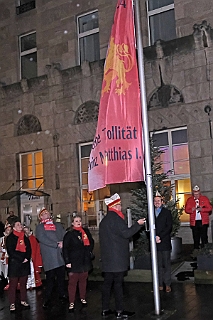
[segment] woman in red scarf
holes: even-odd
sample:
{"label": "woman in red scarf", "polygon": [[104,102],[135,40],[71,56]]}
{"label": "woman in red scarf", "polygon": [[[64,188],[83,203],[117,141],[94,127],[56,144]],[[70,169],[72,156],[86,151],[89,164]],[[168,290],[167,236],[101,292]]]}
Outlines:
{"label": "woman in red scarf", "polygon": [[79,287],[79,291],[82,307],[86,307],[87,303],[85,299],[86,293],[86,288],[88,275],[88,271],[92,269],[91,254],[94,247],[94,241],[88,229],[82,227],[82,222],[80,216],[75,216],[72,221],[72,230],[67,232],[64,237],[63,244],[63,254],[66,266],[68,273],[69,281],[68,285],[69,301],[69,312],[74,312],[74,307],[77,284],[78,283]]}
{"label": "woman in red scarf", "polygon": [[6,240],[6,246],[9,257],[8,260],[8,273],[10,285],[9,287],[8,294],[10,305],[10,311],[13,312],[16,310],[15,302],[16,300],[16,289],[19,282],[20,288],[21,306],[25,309],[29,309],[30,307],[26,300],[27,294],[26,289],[26,285],[28,277],[30,273],[30,268],[31,248],[29,240],[24,233],[22,224],[18,221],[13,224],[13,230]]}

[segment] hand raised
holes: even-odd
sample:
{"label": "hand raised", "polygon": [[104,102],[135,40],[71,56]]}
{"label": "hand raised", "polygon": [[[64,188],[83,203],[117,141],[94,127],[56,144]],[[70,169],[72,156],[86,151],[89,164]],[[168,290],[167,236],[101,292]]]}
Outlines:
{"label": "hand raised", "polygon": [[146,219],[145,218],[141,218],[143,219],[140,219],[137,221],[139,225],[143,225],[145,223]]}

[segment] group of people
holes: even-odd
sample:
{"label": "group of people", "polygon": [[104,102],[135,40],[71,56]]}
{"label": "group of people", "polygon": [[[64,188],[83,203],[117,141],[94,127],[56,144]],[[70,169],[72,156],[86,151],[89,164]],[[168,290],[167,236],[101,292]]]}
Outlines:
{"label": "group of people", "polygon": [[[18,285],[20,289],[20,302],[23,308],[28,309],[29,305],[26,298],[26,291],[34,280],[38,287],[42,284],[40,276],[42,266],[45,272],[46,278],[43,308],[47,310],[51,305],[53,288],[55,279],[57,279],[57,284],[59,300],[63,303],[67,301],[65,293],[65,269],[68,275],[68,288],[69,312],[74,312],[77,286],[79,290],[80,301],[83,307],[87,306],[86,293],[88,274],[92,267],[91,253],[94,247],[94,241],[88,228],[83,228],[81,217],[76,214],[72,220],[72,228],[66,232],[60,223],[54,222],[50,213],[47,209],[42,209],[39,215],[39,223],[36,228],[35,237],[27,226],[24,229],[18,218],[14,218],[13,213],[9,233],[4,235],[4,247],[7,253],[9,284],[8,294],[11,312],[16,311],[16,290]],[[129,239],[142,228],[145,222],[145,218],[141,218],[129,228],[125,222],[124,216],[121,210],[121,199],[117,193],[105,200],[107,207],[107,213],[100,223],[99,228],[100,247],[102,267],[104,278],[102,290],[102,317],[106,317],[111,314],[115,314],[118,319],[128,318],[134,315],[134,312],[125,310],[123,303],[123,284],[124,276],[129,266]],[[165,290],[167,293],[171,292],[171,264],[170,260],[171,246],[172,214],[164,205],[163,198],[157,192],[154,198],[154,210],[156,234],[155,238],[157,251],[159,282],[159,291]],[[201,247],[208,243],[207,231],[209,218],[212,208],[208,198],[201,195],[199,187],[195,186],[193,190],[193,195],[187,201],[185,209],[186,213],[190,214],[190,223],[193,235],[195,249],[199,249],[201,239]],[[110,307],[110,298],[112,288],[114,289],[115,305],[115,312]],[[32,275],[33,268],[34,278]]]}
{"label": "group of people", "polygon": [[[42,282],[40,277],[42,262],[39,243],[28,226],[23,226],[23,230],[26,236],[29,238],[32,251],[31,254],[30,264],[31,268],[31,273],[28,277],[27,284],[27,289],[32,289],[32,288],[41,286]],[[7,219],[4,225],[1,220],[1,224],[3,225],[3,229],[0,240],[0,272],[8,282],[8,268],[9,256],[8,251],[6,245],[6,240],[15,227],[15,223],[20,221],[18,217],[19,216],[15,216],[13,211],[10,211]],[[4,289],[5,290],[9,290],[9,282]],[[18,288],[20,285],[18,283]]]}
{"label": "group of people", "polygon": [[[104,273],[104,280],[102,294],[102,316],[105,317],[114,313],[110,308],[110,293],[113,285],[114,287],[115,305],[115,314],[117,318],[128,318],[134,315],[134,312],[124,310],[123,301],[123,290],[122,286],[124,274],[128,270],[129,262],[129,254],[128,239],[138,232],[146,219],[140,219],[134,224],[129,229],[124,221],[124,217],[121,211],[121,201],[119,195],[115,194],[110,198],[105,200],[108,210],[107,214],[101,222],[99,226],[100,242],[102,269]],[[158,270],[159,292],[165,289],[166,293],[171,293],[171,245],[172,217],[171,212],[164,204],[163,197],[157,191],[154,198],[155,235],[157,254]],[[202,195],[197,184],[193,189],[192,196],[188,198],[185,208],[185,212],[190,215],[190,224],[192,231],[194,243],[194,247],[197,251],[208,243],[208,237],[207,232],[209,224],[209,216],[212,211],[212,207],[208,198]]]}
{"label": "group of people", "polygon": [[[128,227],[124,220],[124,216],[121,211],[121,200],[119,194],[114,194],[113,196],[105,200],[108,210],[107,215],[104,217],[99,226],[100,244],[101,253],[102,269],[104,273],[104,279],[102,293],[102,316],[105,317],[111,314],[115,313],[117,318],[128,318],[136,314],[132,311],[128,311],[124,309],[123,300],[123,282],[124,276],[129,266],[129,238],[130,238],[141,229],[145,222],[145,218],[141,218],[130,227]],[[159,278],[159,290],[163,290],[165,285],[166,292],[171,292],[171,265],[170,261],[171,243],[172,218],[171,213],[168,209],[163,206],[163,199],[159,193],[154,197],[156,236],[156,241],[158,262]],[[110,296],[112,285],[114,289],[115,303],[115,311],[110,309]]]}
{"label": "group of people", "polygon": [[69,307],[70,312],[74,312],[74,307],[76,291],[78,284],[82,306],[87,306],[86,295],[86,288],[88,273],[92,266],[91,255],[94,245],[94,241],[88,229],[82,228],[81,217],[77,215],[73,218],[71,230],[66,232],[60,223],[54,222],[49,211],[43,208],[39,214],[40,223],[36,226],[36,238],[32,233],[29,227],[23,226],[17,216],[14,216],[12,222],[6,226],[5,230],[9,230],[8,234],[4,233],[4,247],[7,254],[7,262],[8,270],[5,272],[9,279],[8,297],[10,305],[10,312],[16,311],[16,292],[18,287],[20,291],[20,303],[23,309],[29,309],[30,305],[27,301],[27,289],[42,285],[40,274],[42,266],[46,274],[45,295],[43,308],[49,308],[51,304],[51,298],[55,277],[57,280],[57,284],[59,299],[62,303],[67,301],[64,284],[65,280],[65,263],[69,278],[68,293],[70,302]]}

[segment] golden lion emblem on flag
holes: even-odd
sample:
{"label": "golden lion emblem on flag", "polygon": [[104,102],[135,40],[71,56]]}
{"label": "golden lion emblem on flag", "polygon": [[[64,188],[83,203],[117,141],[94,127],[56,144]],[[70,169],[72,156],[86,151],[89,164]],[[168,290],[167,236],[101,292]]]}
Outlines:
{"label": "golden lion emblem on flag", "polygon": [[120,44],[115,44],[113,36],[112,38],[111,36],[108,54],[106,60],[104,72],[104,77],[103,81],[104,85],[102,89],[102,96],[110,91],[112,81],[115,80],[115,93],[119,95],[124,94],[128,88],[131,84],[126,79],[126,74],[134,67],[134,62],[132,56],[129,52],[129,48],[127,44],[124,43]]}

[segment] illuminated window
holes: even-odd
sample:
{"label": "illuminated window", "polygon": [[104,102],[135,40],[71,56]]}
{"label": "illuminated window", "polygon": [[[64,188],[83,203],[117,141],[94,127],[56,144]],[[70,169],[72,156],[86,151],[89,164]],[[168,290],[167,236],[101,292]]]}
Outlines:
{"label": "illuminated window", "polygon": [[91,192],[88,191],[88,164],[92,143],[79,144],[80,174],[81,199],[81,208],[83,219],[83,223],[87,224],[91,227],[95,227],[99,225],[100,219],[100,211],[105,211],[106,209],[104,202],[105,198],[110,196],[110,191],[109,187],[107,187]]}
{"label": "illuminated window", "polygon": [[37,77],[37,55],[36,36],[36,32],[31,32],[33,33],[26,34],[19,37],[20,60],[20,77],[21,79],[25,78],[28,79],[32,78]]}
{"label": "illuminated window", "polygon": [[99,28],[98,11],[94,11],[89,13],[79,16],[78,16],[77,20],[78,34],[79,58],[80,65],[83,61],[90,61],[88,62],[96,61],[100,59],[100,55],[99,34]]}
{"label": "illuminated window", "polygon": [[20,174],[21,188],[24,189],[43,189],[43,160],[43,156],[42,151],[39,151],[35,152],[20,154]]}
{"label": "illuminated window", "polygon": [[176,38],[176,28],[175,21],[174,4],[174,0],[148,0],[147,3],[147,9],[149,29],[149,34],[150,44],[153,45],[156,41],[160,39],[166,41]]}
{"label": "illuminated window", "polygon": [[[161,155],[160,160],[162,163],[162,171],[168,175],[169,181],[166,181],[175,187],[172,190],[174,199],[179,199],[179,207],[183,207],[185,204],[188,197],[191,196],[191,186],[190,175],[189,156],[188,145],[187,132],[187,128],[177,128],[175,129],[166,130],[152,133],[152,137],[154,142],[154,145],[160,148],[160,150],[165,151]],[[181,222],[189,222],[189,216],[184,213],[181,217]]]}

